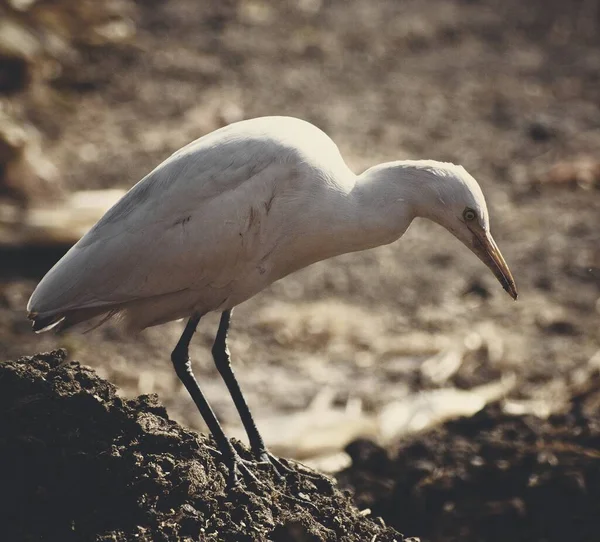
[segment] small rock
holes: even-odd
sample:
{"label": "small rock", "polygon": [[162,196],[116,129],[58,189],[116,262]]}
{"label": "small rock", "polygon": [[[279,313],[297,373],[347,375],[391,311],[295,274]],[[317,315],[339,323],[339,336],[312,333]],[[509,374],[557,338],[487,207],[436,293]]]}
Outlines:
{"label": "small rock", "polygon": [[551,278],[548,276],[544,275],[537,278],[534,283],[536,287],[537,288],[544,291],[551,291],[553,288],[553,282]]}
{"label": "small rock", "polygon": [[386,450],[372,441],[367,439],[360,438],[355,440],[346,446],[345,450],[351,458],[354,465],[370,470],[378,470],[378,466],[387,465],[389,460]]}
{"label": "small rock", "polygon": [[559,320],[547,324],[544,328],[545,331],[552,334],[568,336],[575,336],[579,334],[577,327],[571,322],[564,320]]}
{"label": "small rock", "polygon": [[480,281],[475,280],[470,283],[462,295],[467,296],[473,296],[478,297],[482,299],[488,299],[492,296],[490,292]]}
{"label": "small rock", "polygon": [[0,94],[13,94],[24,90],[31,80],[31,76],[28,62],[23,58],[8,54],[4,54],[0,52]]}
{"label": "small rock", "polygon": [[531,139],[536,142],[545,142],[556,137],[556,132],[554,128],[546,121],[539,120],[535,120],[529,124],[528,129],[528,134]]}

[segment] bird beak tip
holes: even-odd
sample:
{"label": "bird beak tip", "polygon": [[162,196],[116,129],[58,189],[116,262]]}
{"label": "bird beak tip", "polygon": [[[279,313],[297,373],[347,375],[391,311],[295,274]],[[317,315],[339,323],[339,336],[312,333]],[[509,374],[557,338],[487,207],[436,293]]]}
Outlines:
{"label": "bird beak tip", "polygon": [[479,232],[474,232],[473,243],[473,250],[477,255],[492,271],[501,284],[504,290],[516,301],[518,298],[518,292],[513,278],[509,268],[494,240],[489,233]]}
{"label": "bird beak tip", "polygon": [[510,286],[512,287],[506,288],[507,293],[511,296],[514,301],[517,301],[518,299],[518,293],[515,286],[513,285]]}

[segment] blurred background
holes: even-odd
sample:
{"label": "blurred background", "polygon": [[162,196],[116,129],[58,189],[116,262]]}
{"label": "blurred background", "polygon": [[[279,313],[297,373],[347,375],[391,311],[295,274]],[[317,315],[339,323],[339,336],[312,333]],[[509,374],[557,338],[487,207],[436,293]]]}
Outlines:
{"label": "blurred background", "polygon": [[[130,337],[112,322],[88,334],[34,335],[26,318],[25,303],[39,279],[121,194],[180,146],[230,122],[265,115],[293,115],[309,120],[331,135],[356,173],[380,161],[425,158],[461,163],[481,183],[490,207],[492,229],[517,281],[521,298],[514,304],[485,267],[464,247],[437,226],[417,219],[400,243],[319,263],[279,282],[235,310],[230,345],[237,375],[268,443],[278,453],[299,458],[334,472],[348,459],[339,451],[355,437],[369,436],[386,445],[448,417],[473,414],[488,402],[501,399],[507,412],[546,415],[563,410],[572,396],[599,384],[600,359],[600,2],[593,0],[379,0],[213,0],[110,0],[0,0],[0,359],[11,359],[60,346],[119,386],[123,394],[158,393],[173,418],[202,430],[200,416],[172,370],[169,357],[183,326],[178,321]],[[212,363],[210,351],[218,320],[215,314],[202,320],[191,350],[195,371],[215,410],[233,434],[240,434],[235,411]]]}

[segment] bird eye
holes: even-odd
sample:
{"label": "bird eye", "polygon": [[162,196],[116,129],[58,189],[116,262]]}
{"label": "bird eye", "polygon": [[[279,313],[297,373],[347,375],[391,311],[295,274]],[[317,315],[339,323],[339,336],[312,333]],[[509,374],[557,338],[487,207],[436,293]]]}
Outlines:
{"label": "bird eye", "polygon": [[465,221],[472,221],[476,218],[476,214],[475,211],[467,207],[463,213],[463,217]]}

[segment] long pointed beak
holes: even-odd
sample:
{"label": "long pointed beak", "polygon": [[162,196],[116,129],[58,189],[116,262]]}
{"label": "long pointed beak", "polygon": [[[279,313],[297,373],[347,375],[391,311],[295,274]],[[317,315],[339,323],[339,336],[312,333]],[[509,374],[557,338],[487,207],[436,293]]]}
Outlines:
{"label": "long pointed beak", "polygon": [[473,243],[472,250],[480,259],[494,274],[506,292],[516,301],[518,294],[515,282],[510,270],[497,245],[490,233],[469,228],[473,234]]}

